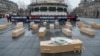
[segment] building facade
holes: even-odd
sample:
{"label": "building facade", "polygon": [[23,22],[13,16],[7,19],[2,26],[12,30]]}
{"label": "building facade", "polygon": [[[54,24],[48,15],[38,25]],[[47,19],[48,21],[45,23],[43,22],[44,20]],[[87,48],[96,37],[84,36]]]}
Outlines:
{"label": "building facade", "polygon": [[67,13],[67,6],[64,2],[64,0],[36,0],[34,3],[34,0],[32,0],[33,2],[28,6],[30,7],[28,7],[31,15],[67,15],[66,11]]}
{"label": "building facade", "polygon": [[78,7],[71,13],[74,14],[75,14],[81,17],[85,17],[94,18],[100,18],[100,0],[81,0],[81,4],[80,2],[79,7]]}
{"label": "building facade", "polygon": [[18,5],[15,3],[11,1],[7,0],[0,0],[0,14],[11,13],[15,12],[13,13],[17,12],[18,8]]}

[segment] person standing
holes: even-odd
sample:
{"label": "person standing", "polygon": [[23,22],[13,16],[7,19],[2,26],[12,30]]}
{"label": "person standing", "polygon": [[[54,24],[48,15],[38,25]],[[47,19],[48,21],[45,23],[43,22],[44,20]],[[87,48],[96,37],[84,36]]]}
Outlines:
{"label": "person standing", "polygon": [[6,16],[7,21],[9,22],[9,16]]}

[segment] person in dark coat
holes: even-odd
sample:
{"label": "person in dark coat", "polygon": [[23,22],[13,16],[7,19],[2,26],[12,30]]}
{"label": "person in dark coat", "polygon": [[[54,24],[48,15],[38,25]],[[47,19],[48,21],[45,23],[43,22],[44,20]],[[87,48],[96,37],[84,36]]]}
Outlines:
{"label": "person in dark coat", "polygon": [[9,16],[6,16],[8,23],[9,21]]}

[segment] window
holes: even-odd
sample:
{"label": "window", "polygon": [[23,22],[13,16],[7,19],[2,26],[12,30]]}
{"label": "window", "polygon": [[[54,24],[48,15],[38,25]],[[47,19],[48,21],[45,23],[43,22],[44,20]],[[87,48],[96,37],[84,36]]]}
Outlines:
{"label": "window", "polygon": [[47,7],[42,7],[41,6],[40,11],[47,11]]}
{"label": "window", "polygon": [[67,10],[68,9],[64,8],[64,12],[67,12]]}
{"label": "window", "polygon": [[56,7],[49,7],[49,11],[56,11]]}
{"label": "window", "polygon": [[34,7],[32,11],[39,11],[39,7],[36,7],[35,9]]}
{"label": "window", "polygon": [[59,7],[57,9],[58,12],[63,12],[63,8]]}

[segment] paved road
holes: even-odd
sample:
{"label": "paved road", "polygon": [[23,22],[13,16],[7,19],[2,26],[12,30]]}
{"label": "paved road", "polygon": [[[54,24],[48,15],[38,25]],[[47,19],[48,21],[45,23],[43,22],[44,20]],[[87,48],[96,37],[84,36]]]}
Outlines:
{"label": "paved road", "polygon": [[0,18],[0,24],[3,24],[7,22],[6,18]]}
{"label": "paved road", "polygon": [[[48,40],[52,37],[67,37],[61,33],[61,29],[57,28],[57,30],[56,28],[53,34],[49,29],[48,29],[45,37],[40,39],[39,40],[38,33],[39,32],[31,31],[32,30],[28,31],[28,25],[26,24],[24,24],[25,32],[23,35],[16,39],[14,39],[10,36],[13,36],[11,35],[12,29],[13,31],[15,26],[13,23],[9,28],[3,31],[0,31],[0,56],[51,56],[55,55],[53,56],[100,56],[100,30],[93,29],[97,31],[96,34],[96,36],[88,36],[84,34],[80,33],[79,29],[76,24],[76,26],[73,26],[73,30],[71,31],[73,31],[73,35],[72,37],[68,37],[68,38],[77,39],[77,38],[83,41],[83,46],[85,49],[81,54],[79,53],[68,52],[56,54],[43,54],[41,55],[40,50],[40,41],[47,40]],[[97,23],[99,23],[99,19],[82,18],[81,18],[80,17],[81,21],[87,22],[92,21],[93,21]],[[0,19],[0,24],[2,24],[6,23],[6,19]]]}
{"label": "paved road", "polygon": [[100,23],[100,18],[78,18],[82,21],[87,22],[93,22]]}

